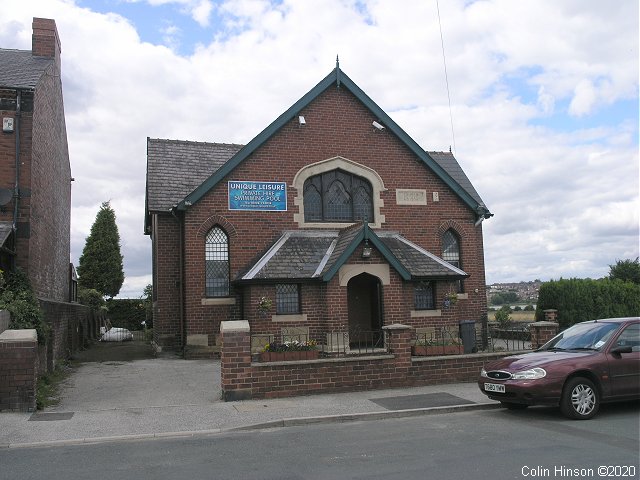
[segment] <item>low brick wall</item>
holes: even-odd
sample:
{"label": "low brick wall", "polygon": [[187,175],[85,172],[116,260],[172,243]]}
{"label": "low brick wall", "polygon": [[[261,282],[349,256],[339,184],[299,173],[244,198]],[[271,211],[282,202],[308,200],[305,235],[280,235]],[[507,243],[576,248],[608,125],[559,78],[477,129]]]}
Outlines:
{"label": "low brick wall", "polygon": [[40,306],[44,313],[45,322],[51,327],[50,336],[46,346],[46,357],[40,360],[40,372],[53,371],[57,362],[70,358],[75,352],[87,346],[99,337],[100,325],[104,318],[103,313],[93,311],[89,307],[75,303],[58,302],[40,299]]}
{"label": "low brick wall", "polygon": [[249,324],[242,322],[222,322],[222,383],[223,399],[227,401],[252,398],[269,398],[324,393],[354,391],[475,381],[484,363],[515,352],[488,353],[433,357],[411,357],[411,346],[413,339],[413,328],[402,325],[393,325],[385,327],[389,349],[387,354],[357,357],[333,358],[303,361],[258,363],[251,361]]}
{"label": "low brick wall", "polygon": [[75,352],[87,345],[98,337],[100,324],[104,315],[93,311],[84,305],[40,300],[40,305],[44,312],[45,321],[52,327],[47,344],[38,344],[36,330],[6,330],[0,334],[0,411],[33,411],[36,407],[37,376],[53,371],[57,362],[68,358]]}
{"label": "low brick wall", "polygon": [[38,354],[37,335],[35,330],[7,330],[0,334],[0,411],[34,411],[36,407],[36,398],[35,400]]}

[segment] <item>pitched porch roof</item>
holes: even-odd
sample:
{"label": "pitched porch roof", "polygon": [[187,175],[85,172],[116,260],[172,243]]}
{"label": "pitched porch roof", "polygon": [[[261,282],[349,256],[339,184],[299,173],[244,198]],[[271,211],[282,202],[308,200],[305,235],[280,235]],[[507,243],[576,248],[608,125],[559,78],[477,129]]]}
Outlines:
{"label": "pitched porch roof", "polygon": [[255,264],[251,265],[245,273],[236,278],[236,282],[315,281],[330,281],[364,241],[376,249],[404,280],[437,279],[457,279],[467,277],[466,273],[403,237],[398,232],[374,232],[365,222],[342,230],[322,230],[314,231],[300,230],[286,231]]}

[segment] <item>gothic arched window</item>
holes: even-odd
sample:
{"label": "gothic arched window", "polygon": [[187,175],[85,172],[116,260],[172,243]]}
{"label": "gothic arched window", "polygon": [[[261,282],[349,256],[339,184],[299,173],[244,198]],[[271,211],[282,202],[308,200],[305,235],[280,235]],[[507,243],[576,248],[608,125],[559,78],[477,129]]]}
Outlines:
{"label": "gothic arched window", "polygon": [[303,184],[305,222],[352,222],[363,220],[373,223],[373,206],[372,187],[369,181],[365,178],[337,169],[310,177]]}
{"label": "gothic arched window", "polygon": [[206,236],[205,247],[205,292],[207,297],[224,297],[229,295],[229,248],[227,235],[221,228],[216,226],[211,229]]}

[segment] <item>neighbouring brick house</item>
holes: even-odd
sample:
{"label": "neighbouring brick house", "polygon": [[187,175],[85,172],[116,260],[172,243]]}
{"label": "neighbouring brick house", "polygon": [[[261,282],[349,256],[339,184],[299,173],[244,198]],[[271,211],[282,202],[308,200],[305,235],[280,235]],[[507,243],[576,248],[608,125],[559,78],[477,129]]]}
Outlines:
{"label": "neighbouring brick house", "polygon": [[70,297],[70,235],[71,177],[61,83],[60,43],[55,21],[50,19],[33,18],[32,50],[0,49],[0,114],[3,129],[0,133],[0,267],[4,270],[20,267],[27,272],[38,297],[58,301],[68,301]]}
{"label": "neighbouring brick house", "polygon": [[[481,320],[486,313],[482,220],[492,216],[451,152],[426,152],[338,67],[246,145],[148,139],[145,232],[153,239],[154,339],[161,347],[184,348],[187,356],[214,355],[221,321],[248,319],[252,333],[279,334],[284,330],[308,332],[310,337],[324,344],[334,332],[349,331],[352,340],[364,331],[379,331],[383,325],[399,323],[421,328],[457,325],[461,320]],[[455,292],[458,302],[446,301]]]}

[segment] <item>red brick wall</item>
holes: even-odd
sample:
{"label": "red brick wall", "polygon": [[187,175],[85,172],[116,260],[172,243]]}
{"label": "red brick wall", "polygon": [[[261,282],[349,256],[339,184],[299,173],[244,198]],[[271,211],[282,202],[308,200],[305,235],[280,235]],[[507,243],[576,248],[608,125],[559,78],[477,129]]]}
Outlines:
{"label": "red brick wall", "polygon": [[62,87],[58,76],[45,75],[37,88],[34,99],[33,132],[30,184],[31,193],[29,218],[30,224],[30,241],[28,270],[34,289],[38,296],[59,301],[68,301],[69,291],[70,235],[71,178],[62,95]]}
{"label": "red brick wall", "polygon": [[[16,110],[2,111],[0,115],[13,117],[19,126],[20,160],[20,195],[16,237],[17,265],[28,273],[34,289],[39,297],[59,301],[68,301],[69,290],[71,177],[60,75],[60,47],[54,20],[34,18],[33,55],[49,56],[54,59],[53,66],[41,77],[34,94],[24,93],[21,104],[23,110],[18,118]],[[16,137],[15,133],[0,133],[0,187],[13,189],[16,178],[15,163]],[[14,204],[12,200],[0,215],[1,221],[12,221]],[[3,91],[3,97],[15,97],[15,92]]]}
{"label": "red brick wall", "polygon": [[36,406],[35,398],[38,353],[37,340],[4,340],[0,338],[0,411],[34,411]]}
{"label": "red brick wall", "polygon": [[152,235],[154,246],[152,254],[153,272],[154,298],[153,306],[154,340],[160,347],[181,347],[180,308],[180,295],[181,285],[180,262],[181,251],[180,236],[180,224],[177,219],[170,215],[154,215],[152,219]]}
{"label": "red brick wall", "polygon": [[476,381],[482,367],[486,362],[503,357],[506,353],[477,354],[435,357],[411,357],[412,328],[399,325],[387,328],[389,350],[388,354],[373,356],[270,363],[247,363],[250,356],[250,332],[234,332],[229,344],[223,342],[222,355],[222,392],[225,400],[235,400],[235,390],[242,389],[242,398],[270,398],[322,393],[339,392]]}
{"label": "red brick wall", "polygon": [[[217,333],[221,321],[242,318],[249,319],[255,327],[266,332],[281,327],[258,318],[255,307],[258,298],[269,289],[253,289],[243,297],[236,296],[236,306],[219,306],[203,305],[204,291],[204,237],[211,226],[219,223],[229,236],[230,248],[231,279],[235,278],[262,255],[280,236],[284,230],[299,228],[293,217],[299,210],[293,200],[297,193],[291,185],[295,174],[307,165],[337,156],[341,156],[374,169],[383,179],[386,190],[381,193],[384,204],[380,213],[386,217],[382,229],[399,231],[405,237],[437,255],[441,253],[441,235],[448,228],[454,228],[461,238],[461,265],[470,276],[464,283],[470,299],[459,301],[454,307],[444,310],[437,320],[411,319],[409,313],[413,306],[413,292],[393,270],[391,284],[384,287],[384,324],[400,322],[417,326],[428,322],[455,323],[463,319],[479,320],[486,312],[485,284],[481,226],[474,227],[474,213],[395,136],[387,131],[379,131],[371,126],[374,117],[351,93],[343,89],[330,88],[300,113],[305,116],[306,125],[300,128],[296,118],[285,126],[185,213],[185,308],[187,333]],[[288,186],[288,212],[249,212],[228,210],[227,180],[286,181]],[[340,287],[335,279],[323,287],[304,286],[302,290],[303,312],[310,316],[307,324],[314,332],[320,330],[322,321],[334,326],[347,322],[346,287]],[[397,188],[420,188],[428,191],[428,206],[396,205]],[[438,307],[453,284],[437,283]],[[431,202],[431,194],[434,190],[439,193],[440,202]],[[164,274],[159,267],[158,281],[173,273]],[[368,262],[379,263],[381,258],[375,255]],[[352,261],[363,262],[356,251]]]}

